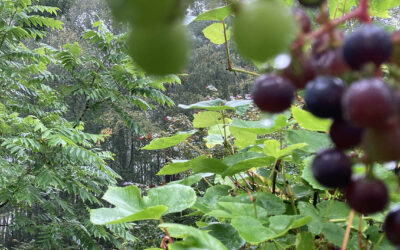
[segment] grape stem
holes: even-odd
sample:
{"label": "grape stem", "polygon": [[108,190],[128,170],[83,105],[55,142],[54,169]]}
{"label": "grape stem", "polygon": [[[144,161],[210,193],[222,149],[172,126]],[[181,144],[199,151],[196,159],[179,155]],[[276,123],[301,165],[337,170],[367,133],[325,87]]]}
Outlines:
{"label": "grape stem", "polygon": [[358,7],[352,11],[342,16],[327,23],[320,28],[314,31],[307,34],[301,39],[297,40],[292,46],[292,50],[295,51],[301,47],[304,43],[306,40],[310,40],[314,38],[316,38],[324,34],[333,28],[336,27],[345,22],[352,19],[358,19],[365,23],[367,23],[371,22],[371,19],[368,14],[368,0],[360,0],[360,3]]}
{"label": "grape stem", "polygon": [[350,234],[352,223],[354,216],[355,212],[354,210],[350,210],[352,211],[350,212],[348,221],[345,234],[341,250],[346,250],[346,249],[348,242]]}

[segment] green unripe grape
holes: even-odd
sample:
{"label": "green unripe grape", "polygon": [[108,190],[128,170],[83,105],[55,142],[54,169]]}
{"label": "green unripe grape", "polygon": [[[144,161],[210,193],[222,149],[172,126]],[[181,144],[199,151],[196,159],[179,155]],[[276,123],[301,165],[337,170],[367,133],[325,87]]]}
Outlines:
{"label": "green unripe grape", "polygon": [[131,22],[135,25],[146,25],[165,24],[181,18],[184,14],[182,11],[181,0],[108,0],[108,3],[111,9],[113,15],[117,20],[122,21],[127,21]]}
{"label": "green unripe grape", "polygon": [[239,6],[233,24],[234,39],[241,54],[251,59],[258,61],[264,61],[277,55],[287,49],[296,36],[297,32],[297,27],[290,9],[280,2],[273,0],[256,0],[254,1],[249,1]]}
{"label": "green unripe grape", "polygon": [[129,40],[129,52],[135,62],[144,70],[149,74],[162,75],[178,73],[182,70],[186,63],[190,46],[185,26],[178,24],[173,25],[161,26],[153,29],[145,28],[135,28],[131,33]]}

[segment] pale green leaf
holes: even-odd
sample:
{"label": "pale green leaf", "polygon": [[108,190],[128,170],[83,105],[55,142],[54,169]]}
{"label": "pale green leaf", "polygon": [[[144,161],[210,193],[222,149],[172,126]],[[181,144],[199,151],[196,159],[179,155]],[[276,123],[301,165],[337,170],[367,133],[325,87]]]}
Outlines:
{"label": "pale green leaf", "polygon": [[296,107],[297,106],[292,106],[291,110],[294,118],[299,125],[304,128],[308,130],[315,131],[320,131],[325,132],[329,131],[332,121],[329,119],[325,119],[319,118],[306,111]]}
{"label": "pale green leaf", "polygon": [[179,144],[183,142],[189,137],[195,133],[195,131],[191,131],[187,132],[179,133],[173,136],[169,137],[158,138],[154,140],[152,140],[149,144],[142,148],[144,150],[155,150],[168,148]]}

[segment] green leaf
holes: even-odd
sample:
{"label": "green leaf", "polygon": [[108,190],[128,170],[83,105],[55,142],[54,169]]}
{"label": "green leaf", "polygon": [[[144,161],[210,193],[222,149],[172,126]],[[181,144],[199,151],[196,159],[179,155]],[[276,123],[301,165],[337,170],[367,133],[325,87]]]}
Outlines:
{"label": "green leaf", "polygon": [[205,159],[201,159],[194,162],[193,161],[192,168],[193,172],[198,173],[211,173],[220,174],[220,175],[225,172],[224,171],[228,169],[228,165],[224,164],[222,160],[216,159],[209,158]]}
{"label": "green leaf", "polygon": [[163,214],[183,211],[183,210],[192,206],[196,200],[196,195],[193,189],[187,186],[175,184],[170,185],[164,186],[158,188],[150,189],[147,197],[141,197],[140,190],[134,186],[128,186],[123,188],[119,187],[109,187],[109,188],[103,197],[103,199],[114,205],[114,208],[104,208],[94,209],[90,211],[90,219],[93,224],[114,224],[140,220],[159,219]]}
{"label": "green leaf", "polygon": [[116,224],[144,220],[158,220],[169,208],[163,205],[158,206],[153,206],[139,211],[135,213],[125,210],[121,208],[102,208],[91,210],[91,222],[97,225],[112,224]]}
{"label": "green leaf", "polygon": [[217,223],[213,223],[213,224],[206,226],[208,227],[203,227],[202,230],[206,230],[211,235],[220,241],[229,249],[233,250],[240,249],[245,243],[245,242],[239,235],[236,229],[229,224]]}
{"label": "green leaf", "polygon": [[267,157],[266,156],[265,154],[257,152],[242,152],[226,157],[223,161],[228,167],[222,174],[222,176],[231,176],[237,173],[238,173],[249,170],[249,169],[254,168],[265,166],[273,163],[273,160]]}
{"label": "green leaf", "polygon": [[235,137],[235,140],[234,145],[240,149],[242,149],[251,145],[254,145],[257,139],[257,134],[252,132],[247,131],[240,128],[230,126],[229,131],[230,129],[231,134]]}
{"label": "green leaf", "polygon": [[315,131],[321,131],[325,132],[329,131],[332,121],[329,119],[322,119],[317,117],[306,111],[296,107],[297,106],[292,106],[291,110],[294,118],[300,126],[308,130]]}
{"label": "green leaf", "polygon": [[313,205],[307,202],[302,201],[298,203],[298,208],[300,212],[301,215],[306,216],[311,216],[312,220],[308,224],[309,231],[315,235],[319,235],[321,233],[324,223],[323,219],[321,218],[317,209],[313,207]]}
{"label": "green leaf", "polygon": [[[202,30],[203,33],[205,37],[213,43],[216,44],[221,45],[219,44],[224,44],[225,42],[224,25],[222,23],[218,22],[219,23],[214,23],[208,26]],[[226,30],[226,34],[227,40],[229,40],[231,36],[231,28],[229,28]]]}
{"label": "green leaf", "polygon": [[253,217],[247,216],[243,216],[239,217],[236,217],[232,219],[231,224],[239,233],[239,234],[243,239],[252,244],[257,244],[273,238],[275,234],[271,229],[264,227],[260,221]]}
{"label": "green leaf", "polygon": [[217,202],[219,198],[225,196],[229,195],[229,192],[232,188],[230,186],[224,185],[216,185],[207,189],[205,194],[204,197],[202,197],[198,198],[193,208],[199,210],[204,213],[207,213],[216,208]]}
{"label": "green leaf", "polygon": [[371,16],[375,16],[383,18],[387,18],[390,17],[389,12],[389,10],[394,8],[400,6],[400,2],[396,0],[384,0],[386,1],[378,0],[370,0],[369,3],[369,13]]}
{"label": "green leaf", "polygon": [[327,190],[327,188],[319,184],[315,179],[312,173],[311,167],[312,161],[314,157],[309,157],[304,160],[304,168],[301,177],[306,181],[315,189],[323,190]]}
{"label": "green leaf", "polygon": [[259,121],[245,121],[240,119],[234,118],[231,124],[230,123],[230,127],[234,127],[239,128],[245,131],[258,134],[265,134],[272,133],[278,131],[282,129],[286,126],[288,125],[286,116],[282,114],[279,115],[275,116],[274,116],[270,119],[266,119]]}
{"label": "green leaf", "polygon": [[277,159],[278,157],[279,159],[279,153],[280,151],[279,146],[280,148],[280,143],[278,141],[274,140],[266,140],[264,143],[264,152],[267,156],[271,156]]}
{"label": "green leaf", "polygon": [[206,101],[202,101],[194,104],[188,105],[179,104],[178,106],[181,108],[186,109],[203,109],[211,111],[217,111],[229,109],[233,110],[236,108],[225,106],[226,101],[219,99],[213,99],[215,100]]}
{"label": "green leaf", "polygon": [[259,206],[263,208],[267,211],[268,215],[279,215],[283,214],[286,210],[286,208],[282,200],[276,196],[272,194],[262,192],[264,193],[258,193],[254,195],[256,202],[257,206]]}
{"label": "green leaf", "polygon": [[207,111],[205,112],[199,112],[199,113],[194,115],[193,126],[196,128],[204,128],[211,127],[211,126],[223,123],[222,118],[222,114],[212,111]]}
{"label": "green leaf", "polygon": [[183,142],[189,137],[195,133],[197,131],[188,131],[190,132],[177,133],[176,135],[169,137],[158,138],[154,140],[152,140],[149,144],[142,148],[144,150],[155,150],[168,148],[179,144]]}
{"label": "green leaf", "polygon": [[342,244],[344,235],[345,235],[345,230],[341,227],[333,223],[326,222],[328,223],[324,223],[322,231],[322,233],[327,240],[332,243],[338,246],[339,246]]}
{"label": "green leaf", "polygon": [[314,237],[310,232],[300,232],[302,233],[298,233],[296,239],[296,250],[315,250]]}
{"label": "green leaf", "polygon": [[305,143],[308,145],[300,149],[309,153],[314,153],[319,151],[323,149],[329,148],[332,144],[328,134],[324,133],[317,132],[304,130],[289,130],[285,131],[286,135],[286,139],[288,144],[292,144]]}
{"label": "green leaf", "polygon": [[171,213],[180,212],[190,207],[194,204],[196,200],[196,196],[195,191],[191,188],[187,186],[176,184],[172,184],[170,185],[163,186],[156,188],[150,189],[147,197],[144,197],[144,200],[147,206],[155,206],[160,204],[164,205],[168,207],[167,213]]}
{"label": "green leaf", "polygon": [[206,232],[189,226],[178,224],[169,223],[159,224],[159,228],[166,228],[171,236],[171,237],[184,239],[181,241],[176,241],[172,244],[167,246],[170,250],[181,250],[185,249],[189,250],[194,248],[199,249],[227,250],[227,248],[217,239],[212,236]]}
{"label": "green leaf", "polygon": [[278,141],[274,140],[266,140],[264,143],[264,152],[267,156],[271,156],[275,158],[275,159],[279,159],[287,155],[291,154],[294,150],[302,148],[308,145],[305,143],[300,143],[292,145],[289,146],[281,150],[278,148],[280,148],[280,144]]}
{"label": "green leaf", "polygon": [[175,160],[171,163],[168,164],[161,169],[157,174],[158,175],[171,175],[183,172],[188,170],[192,168],[192,166],[193,162],[194,162],[201,159],[205,159],[206,158],[203,154],[202,156],[200,156],[190,160]]}
{"label": "green leaf", "polygon": [[231,6],[229,5],[226,6],[214,9],[208,11],[203,13],[196,17],[195,21],[205,20],[208,21],[223,21],[231,12]]}
{"label": "green leaf", "polygon": [[187,186],[191,186],[196,183],[197,183],[204,178],[212,176],[214,174],[206,173],[202,173],[198,174],[192,175],[188,177],[181,180],[175,181],[168,183],[168,185],[175,184],[179,184]]}

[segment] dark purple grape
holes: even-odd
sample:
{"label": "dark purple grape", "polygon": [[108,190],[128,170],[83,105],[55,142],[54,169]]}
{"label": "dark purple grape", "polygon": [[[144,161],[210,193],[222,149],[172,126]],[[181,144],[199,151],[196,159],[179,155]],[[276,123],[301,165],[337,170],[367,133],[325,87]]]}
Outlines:
{"label": "dark purple grape", "polygon": [[275,75],[261,75],[256,81],[253,90],[252,94],[254,102],[262,111],[273,113],[278,113],[283,111],[290,107],[294,98],[295,88],[292,83],[288,80],[279,76]]}
{"label": "dark purple grape", "polygon": [[362,139],[363,129],[350,123],[350,122],[343,120],[335,120],[332,124],[329,132],[331,140],[332,140],[338,149],[342,149],[343,150],[352,148],[356,146],[360,143]]}
{"label": "dark purple grape", "polygon": [[343,44],[341,44],[344,38],[344,34],[342,30],[334,29],[331,34],[328,32],[321,35],[314,39],[314,40],[311,47],[313,56],[317,57],[325,53],[326,51],[339,48]]}
{"label": "dark purple grape", "polygon": [[389,35],[386,31],[379,27],[372,24],[367,24],[359,28],[349,35],[345,40],[343,47],[343,54],[344,58],[347,63],[352,69],[359,70],[368,63],[374,63],[378,67],[383,63],[387,61],[390,57],[392,49],[392,44],[391,39]]}
{"label": "dark purple grape", "polygon": [[312,26],[311,21],[307,13],[303,10],[299,8],[296,8],[292,10],[296,21],[299,23],[303,33],[307,33],[311,31]]}
{"label": "dark purple grape", "polygon": [[375,128],[369,128],[365,130],[362,144],[365,151],[368,156],[371,160],[380,162],[399,161],[400,159],[400,123],[395,117],[382,124],[382,126]]}
{"label": "dark purple grape", "polygon": [[318,7],[327,0],[298,0],[298,2],[302,5],[306,7],[313,8]]}
{"label": "dark purple grape", "polygon": [[341,48],[336,48],[338,49],[330,49],[326,51],[318,56],[314,56],[313,60],[312,60],[315,72],[320,75],[328,75],[337,76],[339,77],[349,70],[348,66],[344,60],[342,54]]}
{"label": "dark purple grape", "polygon": [[341,188],[346,186],[350,183],[351,179],[352,170],[351,169],[351,161],[349,157],[341,151],[337,149],[328,149],[320,152],[316,155],[313,161],[312,166],[312,172],[315,178],[321,185],[332,188]]}
{"label": "dark purple grape", "polygon": [[371,126],[369,127],[379,126],[394,114],[395,102],[391,90],[381,79],[375,78],[371,78],[367,79],[363,79],[352,84],[345,93],[343,97],[342,103],[344,114],[350,121],[359,126],[366,127]]}
{"label": "dark purple grape", "polygon": [[388,202],[388,191],[386,186],[381,180],[377,179],[359,179],[352,181],[350,185],[346,188],[346,194],[347,202],[351,208],[358,212],[362,214],[371,214],[379,212],[385,209]]}
{"label": "dark purple grape", "polygon": [[395,32],[394,32],[391,37],[392,43],[393,46],[391,55],[390,62],[397,65],[399,68],[400,66],[400,30]]}
{"label": "dark purple grape", "polygon": [[341,79],[335,77],[325,76],[319,76],[312,81],[307,84],[305,91],[304,97],[306,105],[309,111],[313,114],[319,117],[326,118],[337,118],[341,117],[341,102],[342,96],[345,91],[345,87]]}
{"label": "dark purple grape", "polygon": [[396,245],[400,245],[400,206],[396,207],[390,211],[385,220],[383,228],[387,237],[389,241]]}
{"label": "dark purple grape", "polygon": [[315,78],[316,74],[315,74],[313,66],[310,59],[305,56],[302,53],[301,55],[297,55],[292,57],[292,61],[290,65],[286,68],[283,71],[283,76],[288,79],[299,89],[303,89],[309,81],[310,81]]}
{"label": "dark purple grape", "polygon": [[284,77],[288,78],[296,87],[300,89],[304,88],[309,81],[315,78],[316,75],[313,66],[312,62],[310,57],[304,55],[304,54],[301,54],[297,55],[292,55],[292,59],[290,65],[286,68],[284,69],[283,73]]}

